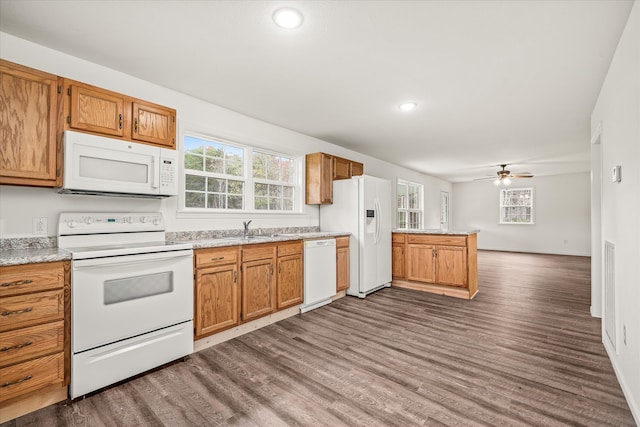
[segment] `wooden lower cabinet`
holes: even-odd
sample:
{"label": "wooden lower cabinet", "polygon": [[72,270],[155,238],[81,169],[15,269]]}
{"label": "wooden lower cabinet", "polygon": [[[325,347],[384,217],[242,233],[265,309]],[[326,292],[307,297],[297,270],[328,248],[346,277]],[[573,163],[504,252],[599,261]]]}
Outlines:
{"label": "wooden lower cabinet", "polygon": [[400,243],[392,242],[392,279],[406,279],[406,270],[405,247],[405,243]]}
{"label": "wooden lower cabinet", "polygon": [[393,286],[409,288],[469,299],[473,297],[477,291],[477,263],[476,234],[464,235],[451,235],[447,234],[439,235],[408,233],[394,233],[392,246]]}
{"label": "wooden lower cabinet", "polygon": [[350,266],[349,243],[349,236],[341,237],[336,238],[336,290],[337,292],[345,290],[349,287],[350,281]]}
{"label": "wooden lower cabinet", "polygon": [[273,258],[244,262],[242,264],[242,320],[245,321],[261,317],[274,311],[275,307],[275,287]]}
{"label": "wooden lower cabinet", "polygon": [[303,258],[302,241],[256,244],[206,249],[198,249],[194,251],[195,276],[194,327],[196,340],[270,314],[276,311],[302,303],[303,291]]}
{"label": "wooden lower cabinet", "polygon": [[66,261],[0,267],[0,356],[0,423],[66,398],[69,381],[70,363],[70,263]]}

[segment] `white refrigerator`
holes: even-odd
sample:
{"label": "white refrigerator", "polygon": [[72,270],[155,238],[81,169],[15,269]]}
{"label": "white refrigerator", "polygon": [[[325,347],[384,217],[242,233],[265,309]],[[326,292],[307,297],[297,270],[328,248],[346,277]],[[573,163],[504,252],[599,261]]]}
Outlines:
{"label": "white refrigerator", "polygon": [[391,183],[383,179],[365,175],[343,180],[333,181],[333,204],[320,206],[320,231],[350,231],[350,283],[346,294],[363,298],[368,294],[384,287],[389,287],[391,280],[391,231],[392,227],[391,214]]}

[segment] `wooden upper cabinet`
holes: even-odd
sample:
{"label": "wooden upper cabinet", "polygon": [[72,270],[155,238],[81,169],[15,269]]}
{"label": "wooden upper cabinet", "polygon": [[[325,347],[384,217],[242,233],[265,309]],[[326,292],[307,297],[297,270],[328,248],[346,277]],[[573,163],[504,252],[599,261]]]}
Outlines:
{"label": "wooden upper cabinet", "polygon": [[306,181],[305,204],[332,204],[333,198],[332,186],[333,176],[333,157],[324,153],[314,153],[306,155]]}
{"label": "wooden upper cabinet", "polygon": [[149,103],[144,103],[139,101],[132,104],[133,119],[132,138],[134,140],[150,143],[171,148],[175,148],[175,137],[176,133],[175,126],[176,111],[172,109]]}
{"label": "wooden upper cabinet", "polygon": [[347,179],[351,178],[351,162],[346,159],[338,157],[333,157],[333,180]]}
{"label": "wooden upper cabinet", "polygon": [[122,94],[68,79],[64,79],[64,91],[66,95],[64,104],[65,124],[65,129],[91,133],[168,148],[175,149],[176,141],[176,111],[170,108],[133,98]]}
{"label": "wooden upper cabinet", "polygon": [[120,137],[124,136],[125,102],[125,97],[116,93],[77,82],[73,82],[67,86],[67,95],[69,96],[70,110],[70,114],[67,120],[70,128],[75,130],[86,131]]}
{"label": "wooden upper cabinet", "polygon": [[356,162],[346,159],[333,156],[333,180],[349,179],[355,176],[363,175],[363,170],[364,168],[362,163]]}
{"label": "wooden upper cabinet", "polygon": [[57,130],[59,106],[58,88],[59,84],[57,76],[6,61],[0,60],[0,145],[0,184],[24,185],[52,187],[61,185],[62,146],[58,143]]}

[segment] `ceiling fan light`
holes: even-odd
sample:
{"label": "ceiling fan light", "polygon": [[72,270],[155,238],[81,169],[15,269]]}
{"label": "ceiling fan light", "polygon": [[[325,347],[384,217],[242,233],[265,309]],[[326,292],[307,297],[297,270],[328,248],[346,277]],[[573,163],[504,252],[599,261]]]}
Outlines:
{"label": "ceiling fan light", "polygon": [[497,186],[500,185],[501,181],[501,179],[500,178],[496,179],[493,183]]}
{"label": "ceiling fan light", "polygon": [[511,184],[511,181],[508,177],[503,180],[505,186],[507,186]]}
{"label": "ceiling fan light", "polygon": [[411,111],[417,108],[417,103],[413,102],[407,102],[399,105],[398,108],[403,111]]}

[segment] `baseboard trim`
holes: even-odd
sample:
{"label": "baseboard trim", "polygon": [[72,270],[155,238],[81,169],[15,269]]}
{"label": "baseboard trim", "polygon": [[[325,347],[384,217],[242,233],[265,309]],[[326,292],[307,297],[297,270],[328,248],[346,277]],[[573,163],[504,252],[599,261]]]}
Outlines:
{"label": "baseboard trim", "polygon": [[0,423],[4,423],[19,417],[59,402],[66,400],[68,396],[68,386],[63,386],[52,390],[41,392],[37,392],[30,396],[12,403],[5,405],[7,406],[0,405]]}
{"label": "baseboard trim", "polygon": [[619,368],[617,364],[615,356],[616,352],[610,346],[606,339],[604,339],[604,334],[602,341],[613,368],[626,400],[628,404],[633,417],[637,425],[640,426],[640,408],[636,404],[631,391],[620,372]]}
{"label": "baseboard trim", "polygon": [[279,311],[275,313],[238,326],[201,339],[194,342],[194,353],[210,347],[245,334],[261,328],[277,322],[293,316],[299,314],[300,310],[299,306],[295,306],[290,308]]}
{"label": "baseboard trim", "polygon": [[572,256],[587,257],[591,257],[590,253],[561,252],[542,251],[530,250],[501,249],[495,248],[484,248],[478,247],[477,249],[480,251],[492,251],[501,252],[524,253],[540,254],[551,255]]}

